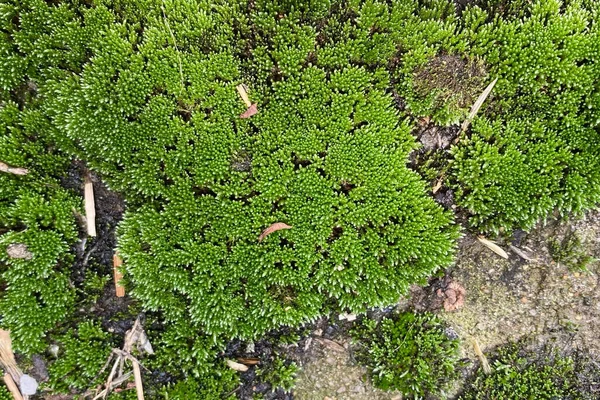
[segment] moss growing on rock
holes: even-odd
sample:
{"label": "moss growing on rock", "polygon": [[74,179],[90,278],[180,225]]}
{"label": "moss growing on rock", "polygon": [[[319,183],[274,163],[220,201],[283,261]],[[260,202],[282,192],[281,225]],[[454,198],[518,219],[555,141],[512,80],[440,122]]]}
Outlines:
{"label": "moss growing on rock", "polygon": [[502,399],[513,400],[530,398],[541,399],[590,399],[595,398],[594,389],[589,386],[590,380],[597,379],[598,366],[585,357],[560,356],[556,349],[547,349],[536,352],[525,350],[522,343],[513,343],[497,350],[492,365],[493,372],[488,375],[479,369],[458,399],[462,400],[483,400]]}
{"label": "moss growing on rock", "polygon": [[409,398],[419,399],[442,395],[458,376],[460,363],[458,354],[459,342],[456,337],[451,337],[444,323],[433,314],[427,313],[417,314],[410,312],[405,312],[395,316],[383,318],[378,324],[375,320],[366,319],[351,333],[359,346],[359,354],[370,370],[375,386],[387,390],[397,390]]}

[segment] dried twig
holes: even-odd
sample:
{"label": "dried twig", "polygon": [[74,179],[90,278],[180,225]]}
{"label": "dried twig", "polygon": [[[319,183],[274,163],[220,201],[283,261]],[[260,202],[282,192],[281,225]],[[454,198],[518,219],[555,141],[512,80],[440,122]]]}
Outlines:
{"label": "dried twig", "polygon": [[92,248],[85,253],[83,258],[82,261],[82,266],[84,266],[84,267],[88,265],[90,258],[93,253],[98,247],[100,243],[100,241],[97,241],[92,247]]}
{"label": "dried twig", "polygon": [[84,196],[86,216],[87,229],[88,235],[94,237],[96,236],[95,213],[95,205],[93,183],[88,173],[85,177],[84,190]]}
{"label": "dried twig", "polygon": [[443,172],[442,174],[438,180],[434,185],[432,188],[432,193],[435,194],[438,192],[441,187],[442,187],[445,176],[445,175]]}
{"label": "dried twig", "polygon": [[143,385],[141,375],[140,367],[137,361],[133,361],[133,371],[136,389],[137,395],[138,400],[144,400],[144,396]]}
{"label": "dried twig", "polygon": [[242,84],[240,84],[236,86],[236,88],[240,96],[248,109],[252,104],[249,98],[247,91],[246,85]]}
{"label": "dried twig", "polygon": [[340,344],[332,340],[324,338],[316,338],[314,339],[322,345],[336,351],[342,352],[346,352],[346,348],[345,348]]}
{"label": "dried twig", "polygon": [[516,254],[527,261],[533,262],[537,261],[536,259],[532,259],[529,255],[522,250],[515,246],[511,245],[509,245],[510,250],[511,250]]}
{"label": "dried twig", "polygon": [[0,362],[7,373],[10,374],[14,381],[15,382],[20,382],[20,377],[24,374],[19,368],[16,363],[14,355],[12,348],[12,343],[9,331],[0,329]]}
{"label": "dried twig", "polygon": [[254,115],[258,112],[258,107],[256,103],[251,103],[247,91],[247,85],[241,84],[236,86],[237,91],[248,109],[244,113],[239,116],[243,119],[249,118]]}
{"label": "dried twig", "polygon": [[247,365],[257,365],[260,363],[260,359],[255,357],[246,358],[238,357],[237,360],[240,363]]}
{"label": "dried twig", "polygon": [[[111,389],[110,389],[113,382],[113,380],[117,371],[118,366],[121,361],[121,357],[117,357],[110,372],[106,382],[105,387],[107,389],[104,393],[104,397],[103,395],[102,398],[106,398]],[[118,374],[121,375],[123,374]]]}
{"label": "dried twig", "polygon": [[11,167],[3,162],[0,162],[0,172],[11,173],[9,174],[18,175],[27,175],[29,172],[29,170],[25,168],[13,167]]}
{"label": "dried twig", "polygon": [[[139,316],[134,323],[133,327],[126,333],[123,349],[113,349],[109,358],[99,373],[100,374],[106,369],[113,357],[116,357],[113,366],[102,391],[98,394],[97,390],[93,400],[104,398],[115,388],[127,380],[133,373],[138,400],[144,400],[144,396],[142,379],[140,367],[143,367],[140,361],[130,354],[135,344],[141,351],[152,352],[152,348],[143,329],[140,320]],[[132,364],[132,372],[123,373],[124,364],[125,360],[129,360]],[[88,391],[85,396],[89,396],[92,392]]]}
{"label": "dried twig", "polygon": [[[453,142],[455,145],[459,142],[461,138],[463,133],[467,130],[474,118],[489,95],[497,82],[498,78],[495,78],[486,88],[478,98],[472,107],[469,114],[461,126],[461,130]],[[441,171],[439,178],[432,188],[433,194],[436,194],[442,186],[445,179],[448,166]]]}
{"label": "dried twig", "polygon": [[[128,372],[128,373],[122,375],[111,383],[109,388],[104,389],[93,398],[93,400],[97,400],[104,397],[108,394],[114,389],[119,386],[130,378],[133,374],[132,372]],[[90,396],[92,393],[89,391],[84,394],[84,397]]]}
{"label": "dried twig", "polygon": [[12,395],[14,399],[15,400],[23,400],[23,396],[22,396],[20,391],[12,376],[8,373],[7,372],[4,376],[4,381],[6,385],[6,386]]}
{"label": "dried twig", "polygon": [[117,297],[125,297],[125,287],[121,285],[121,281],[123,276],[119,269],[122,265],[122,260],[118,254],[113,255],[113,269],[115,288]]}

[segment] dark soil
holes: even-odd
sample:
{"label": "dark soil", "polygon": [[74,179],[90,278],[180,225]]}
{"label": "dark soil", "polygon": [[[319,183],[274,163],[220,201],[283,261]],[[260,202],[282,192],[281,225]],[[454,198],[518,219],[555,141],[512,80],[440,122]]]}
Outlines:
{"label": "dark soil", "polygon": [[259,364],[255,366],[249,366],[249,371],[240,374],[241,384],[235,393],[241,400],[252,399],[254,395],[261,394],[265,400],[292,400],[294,397],[293,393],[285,392],[281,389],[274,390],[270,384],[261,380],[257,373],[259,368],[268,369],[277,358],[284,359],[287,363],[294,362],[300,366],[321,357],[321,353],[317,351],[315,344],[317,340],[324,339],[336,342],[337,338],[347,338],[352,324],[344,320],[340,321],[334,314],[330,316],[322,318],[315,322],[296,329],[284,328],[266,334],[261,340],[251,343],[236,340],[229,343],[224,353],[224,357],[235,361],[239,358],[259,358]]}
{"label": "dark soil", "polygon": [[[82,288],[85,281],[92,273],[101,276],[113,276],[113,257],[117,243],[116,234],[116,229],[125,209],[125,202],[119,194],[108,189],[97,174],[89,171],[82,162],[74,161],[62,183],[64,187],[71,189],[78,193],[83,193],[84,177],[88,173],[93,183],[96,212],[96,237],[88,237],[82,224],[80,228],[80,242],[74,246],[74,252],[76,256],[73,266],[71,278],[77,288]],[[119,318],[126,314],[132,302],[131,298],[127,296],[120,298],[116,296],[114,282],[111,278],[105,286],[101,295],[95,304],[89,309],[83,308],[78,311],[86,315],[91,315],[102,321],[103,328],[120,336],[124,335],[127,330],[131,328],[136,316],[132,315],[124,318]]]}

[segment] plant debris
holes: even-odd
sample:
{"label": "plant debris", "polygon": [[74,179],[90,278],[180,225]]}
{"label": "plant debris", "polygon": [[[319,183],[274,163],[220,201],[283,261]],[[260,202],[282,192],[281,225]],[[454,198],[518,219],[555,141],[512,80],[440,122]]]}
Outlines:
{"label": "plant debris", "polygon": [[16,259],[20,259],[31,260],[33,257],[33,253],[30,252],[26,244],[18,243],[12,243],[7,248],[7,253],[9,257]]}
{"label": "plant debris", "polygon": [[[138,400],[144,400],[144,394],[139,360],[132,355],[132,351],[135,345],[139,352],[153,354],[152,348],[148,341],[139,316],[134,323],[133,327],[126,333],[123,348],[119,349],[113,348],[111,353],[105,364],[97,375],[99,376],[104,372],[112,360],[115,359],[113,365],[103,389],[89,390],[83,397],[94,395],[93,400],[101,399],[105,399],[108,395],[112,391],[125,382],[133,375],[137,394]],[[132,371],[124,373],[125,361],[129,361],[132,365]]]}
{"label": "plant debris", "polygon": [[292,229],[293,227],[284,223],[278,222],[273,224],[263,231],[260,235],[258,239],[259,243],[260,242],[266,237],[272,233],[273,233],[280,230],[287,229]]}
{"label": "plant debris", "polygon": [[465,298],[466,292],[465,288],[456,281],[451,281],[445,289],[437,289],[437,296],[443,298],[444,298],[443,306],[445,311],[449,312],[457,310],[463,307],[465,302]]}
{"label": "plant debris", "polygon": [[250,101],[247,93],[248,89],[245,84],[239,84],[236,88],[240,96],[246,105],[247,109],[244,113],[239,116],[243,119],[249,118],[254,115],[258,112],[257,104],[255,102],[254,104]]}
{"label": "plant debris", "polygon": [[249,367],[246,365],[227,359],[226,362],[227,366],[235,371],[244,372],[248,371]]}
{"label": "plant debris", "polygon": [[502,248],[492,241],[480,236],[478,239],[481,243],[487,247],[495,253],[504,258],[507,259],[509,258],[508,254]]}
{"label": "plant debris", "polygon": [[96,216],[93,183],[89,174],[86,173],[84,183],[84,198],[85,204],[86,218],[87,232],[89,236],[96,237],[96,227],[95,218]]}
{"label": "plant debris", "polygon": [[119,255],[115,254],[113,257],[113,271],[115,288],[117,297],[125,297],[125,287],[120,283],[123,277],[123,276],[119,269],[122,265],[122,260]]}
{"label": "plant debris", "polygon": [[29,170],[25,168],[15,167],[11,167],[5,163],[4,162],[0,162],[0,172],[3,172],[15,175],[27,175],[29,172]]}
{"label": "plant debris", "polygon": [[[495,78],[486,88],[481,94],[473,105],[468,116],[463,123],[461,127],[461,132],[465,132],[485,101],[488,97],[493,89],[499,78]],[[454,141],[457,143],[460,136]]]}

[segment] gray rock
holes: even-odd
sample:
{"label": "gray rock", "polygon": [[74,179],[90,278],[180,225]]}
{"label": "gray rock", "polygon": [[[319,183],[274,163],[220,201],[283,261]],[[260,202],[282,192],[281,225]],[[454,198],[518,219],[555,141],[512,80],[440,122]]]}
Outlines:
{"label": "gray rock", "polygon": [[37,392],[38,384],[36,380],[30,376],[26,374],[25,374],[23,375],[22,375],[19,382],[20,390],[23,395],[33,395]]}

